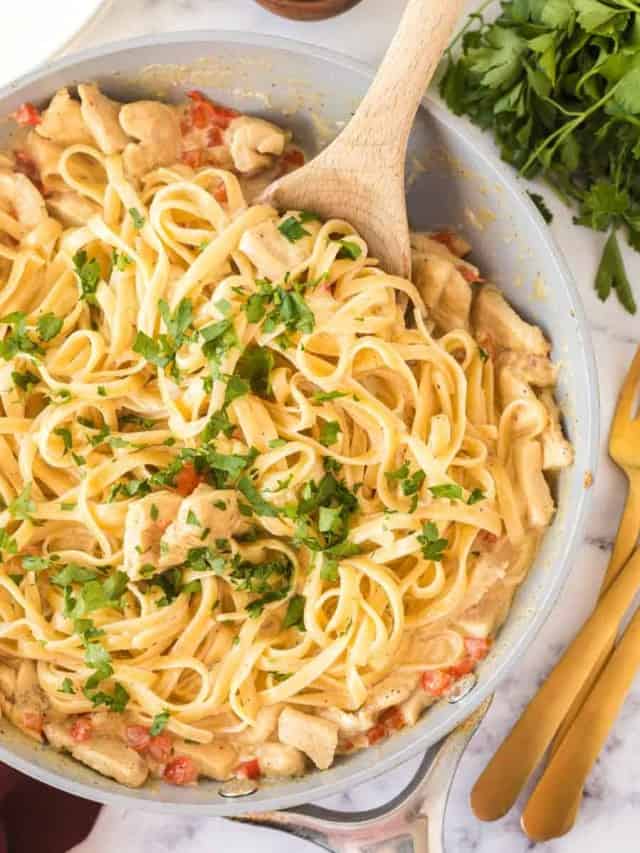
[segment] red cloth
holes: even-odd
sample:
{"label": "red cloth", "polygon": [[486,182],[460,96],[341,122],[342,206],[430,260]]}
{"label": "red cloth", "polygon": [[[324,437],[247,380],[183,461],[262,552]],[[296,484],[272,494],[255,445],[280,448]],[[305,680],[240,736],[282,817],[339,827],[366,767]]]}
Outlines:
{"label": "red cloth", "polygon": [[92,802],[72,796],[28,777],[9,767],[0,763],[0,853],[64,853],[84,839],[92,828],[101,806]]}

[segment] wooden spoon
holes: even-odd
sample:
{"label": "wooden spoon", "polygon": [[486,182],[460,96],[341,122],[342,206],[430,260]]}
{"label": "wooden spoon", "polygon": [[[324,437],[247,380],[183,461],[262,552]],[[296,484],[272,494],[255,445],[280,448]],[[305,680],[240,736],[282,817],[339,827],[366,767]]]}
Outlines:
{"label": "wooden spoon", "polygon": [[370,88],[349,124],[331,144],[304,167],[285,176],[267,187],[261,200],[283,210],[309,210],[317,213],[324,219],[338,217],[351,223],[368,243],[370,253],[377,258],[386,272],[410,278],[411,256],[405,196],[404,168],[409,134],[418,108],[466,0],[409,0],[398,30]]}
{"label": "wooden spoon", "polygon": [[471,793],[471,805],[476,816],[483,820],[494,820],[500,818],[511,808],[527,780],[542,758],[570,705],[596,663],[603,649],[615,634],[622,619],[640,586],[640,551],[636,551],[607,592],[499,748],[477,781]]}

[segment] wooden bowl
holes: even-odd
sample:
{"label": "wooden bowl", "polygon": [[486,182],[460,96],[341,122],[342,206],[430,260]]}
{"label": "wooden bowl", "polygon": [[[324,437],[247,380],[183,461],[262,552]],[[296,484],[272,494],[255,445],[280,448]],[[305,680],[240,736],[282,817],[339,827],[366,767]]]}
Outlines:
{"label": "wooden bowl", "polygon": [[257,3],[266,9],[280,16],[296,20],[321,20],[341,14],[356,5],[361,0],[256,0]]}

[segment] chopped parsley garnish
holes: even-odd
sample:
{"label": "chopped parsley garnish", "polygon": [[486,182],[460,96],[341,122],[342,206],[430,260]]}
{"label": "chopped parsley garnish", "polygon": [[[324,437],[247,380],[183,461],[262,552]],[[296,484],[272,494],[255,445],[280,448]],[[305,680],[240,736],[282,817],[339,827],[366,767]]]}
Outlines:
{"label": "chopped parsley garnish", "polygon": [[5,528],[0,528],[0,552],[6,552],[10,554],[17,554],[17,544],[15,539],[9,534]]}
{"label": "chopped parsley garnish", "polygon": [[48,342],[57,336],[61,330],[63,325],[63,319],[51,313],[46,313],[37,319],[37,328],[39,336],[43,341]]}
{"label": "chopped parsley garnish", "polygon": [[441,485],[429,486],[428,488],[435,498],[446,498],[454,500],[461,500],[463,496],[462,488],[456,484],[439,484]]}
{"label": "chopped parsley garnish", "polygon": [[280,513],[279,509],[265,500],[248,476],[244,476],[237,482],[237,487],[246,499],[252,511],[258,516],[277,517]]}
{"label": "chopped parsley garnish", "polygon": [[12,371],[11,376],[15,386],[26,392],[30,391],[31,388],[37,385],[40,381],[40,377],[37,375],[29,371],[22,372]]}
{"label": "chopped parsley garnish", "polygon": [[472,505],[485,499],[486,495],[484,491],[478,488],[474,488],[469,497],[467,501],[467,505]]}
{"label": "chopped parsley garnish", "polygon": [[175,360],[178,350],[189,338],[188,331],[192,321],[192,302],[188,299],[182,299],[172,315],[166,301],[161,299],[158,304],[159,310],[167,331],[159,334],[157,338],[153,338],[141,331],[137,332],[133,347],[133,351],[141,355],[149,362],[163,369],[172,364],[172,374],[177,377],[177,369],[175,365]]}
{"label": "chopped parsley garnish", "polygon": [[277,226],[278,230],[289,242],[294,243],[306,236],[310,236],[310,232],[303,227],[302,219],[295,216],[289,216]]}
{"label": "chopped parsley garnish", "polygon": [[244,350],[236,366],[237,375],[248,382],[252,392],[262,397],[268,397],[271,391],[270,376],[274,366],[274,356],[268,348],[255,345],[251,345]]}
{"label": "chopped parsley garnish", "polygon": [[144,227],[145,219],[136,208],[129,208],[128,211],[132,219],[133,225],[136,230],[140,230]]}
{"label": "chopped parsley garnish", "polygon": [[225,391],[224,404],[225,407],[229,406],[234,400],[249,393],[250,387],[249,383],[240,377],[234,374],[228,378]]}
{"label": "chopped parsley garnish", "polygon": [[191,508],[187,514],[186,523],[192,526],[202,527],[202,526],[199,520]]}
{"label": "chopped parsley garnish", "polygon": [[123,271],[132,263],[132,259],[128,255],[123,252],[118,252],[114,247],[111,258],[113,267],[119,271]]}
{"label": "chopped parsley garnish", "polygon": [[91,688],[87,686],[89,682],[87,681],[83,690],[84,695],[93,702],[94,708],[103,705],[113,712],[120,713],[124,712],[130,697],[127,691],[120,683],[116,683],[112,694],[101,691],[90,693]]}
{"label": "chopped parsley garnish", "polygon": [[337,258],[348,258],[356,261],[362,254],[362,250],[359,245],[351,241],[343,239],[339,241],[340,249]]}
{"label": "chopped parsley garnish", "polygon": [[21,520],[30,520],[32,515],[36,510],[36,506],[31,497],[32,483],[27,483],[22,491],[8,506],[9,513],[15,518]]}
{"label": "chopped parsley garnish", "polygon": [[339,423],[335,421],[329,421],[322,424],[318,440],[324,446],[328,447],[336,443],[339,434],[342,431]]}
{"label": "chopped parsley garnish", "polygon": [[149,732],[152,737],[159,735],[165,728],[169,720],[170,716],[168,709],[166,709],[154,716]]}
{"label": "chopped parsley garnish", "polygon": [[76,692],[74,688],[71,680],[69,677],[65,677],[62,682],[60,689],[59,687],[59,692],[67,694],[74,695]]}
{"label": "chopped parsley garnish", "polygon": [[64,452],[65,454],[72,448],[73,444],[72,436],[71,432],[68,428],[60,427],[53,430],[54,434],[58,436],[62,439],[64,448]]}
{"label": "chopped parsley garnish", "polygon": [[12,327],[10,333],[6,335],[0,343],[0,356],[4,359],[8,361],[14,358],[18,353],[22,352],[31,355],[42,355],[44,351],[37,342],[32,339],[27,332],[26,323],[26,319],[27,315],[21,311],[16,311],[0,318],[0,324],[5,324]]}
{"label": "chopped parsley garnish", "polygon": [[478,345],[478,350],[481,361],[484,363],[489,359],[489,355],[487,351],[483,348],[479,346]]}
{"label": "chopped parsley garnish", "polygon": [[228,414],[224,411],[214,413],[206,424],[201,436],[203,443],[208,443],[217,437],[221,432],[225,437],[230,437],[234,430],[234,426],[229,419]]}
{"label": "chopped parsley garnish", "polygon": [[422,534],[417,536],[417,540],[421,543],[423,556],[427,559],[438,562],[442,560],[444,550],[448,547],[449,543],[447,539],[440,538],[437,526],[432,522],[426,522],[423,526]]}
{"label": "chopped parsley garnish", "polygon": [[293,627],[297,628],[302,631],[305,631],[304,618],[304,614],[306,599],[303,595],[296,594],[289,600],[287,609],[283,621],[283,628],[286,629]]}
{"label": "chopped parsley garnish", "polygon": [[349,395],[345,392],[335,391],[329,392],[319,392],[315,394],[312,398],[312,402],[317,403],[329,401],[347,396]]}
{"label": "chopped parsley garnish", "polygon": [[76,252],[72,259],[80,288],[80,299],[84,300],[90,305],[97,305],[96,292],[100,281],[101,275],[100,266],[96,258],[88,258],[86,250],[82,249]]}
{"label": "chopped parsley garnish", "polygon": [[286,440],[281,438],[277,438],[269,441],[268,444],[269,448],[276,449],[281,447],[286,446],[287,442]]}

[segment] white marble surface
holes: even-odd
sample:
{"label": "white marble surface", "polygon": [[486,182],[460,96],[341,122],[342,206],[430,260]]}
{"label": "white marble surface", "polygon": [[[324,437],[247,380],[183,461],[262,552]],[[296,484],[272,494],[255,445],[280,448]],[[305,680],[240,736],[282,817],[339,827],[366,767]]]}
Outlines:
{"label": "white marble surface", "polygon": [[[532,847],[519,829],[517,809],[497,824],[481,824],[473,818],[467,802],[470,788],[502,736],[534,692],[538,683],[582,622],[594,601],[626,492],[623,478],[603,454],[585,541],[569,581],[555,611],[514,674],[502,686],[487,717],[462,762],[454,784],[446,822],[447,853],[522,853]],[[114,0],[99,21],[76,41],[75,47],[85,47],[132,35],[182,29],[211,28],[232,29],[277,34],[315,43],[377,64],[404,8],[404,0],[367,0],[349,13],[332,21],[310,24],[287,22],[266,13],[249,0]],[[606,847],[614,853],[637,853],[640,827],[640,726],[633,724],[640,707],[640,682],[630,697],[602,756],[589,781],[579,823],[569,837],[539,846],[540,853],[595,853]],[[260,849],[261,853],[312,853],[307,843],[262,830],[250,829],[217,819],[183,819],[105,808],[90,838],[73,853],[105,853],[119,850],[125,853],[198,853],[226,849],[241,853]],[[571,225],[570,215],[559,205],[555,205],[554,231],[573,269],[590,317],[597,354],[602,404],[603,436],[608,428],[618,388],[640,338],[639,320],[626,316],[613,299],[603,306],[594,295],[592,284],[602,237]],[[411,771],[407,768],[334,799],[333,804],[341,808],[366,808],[384,800],[388,794],[397,791]],[[640,296],[640,256],[627,250],[625,254],[631,278]]]}

